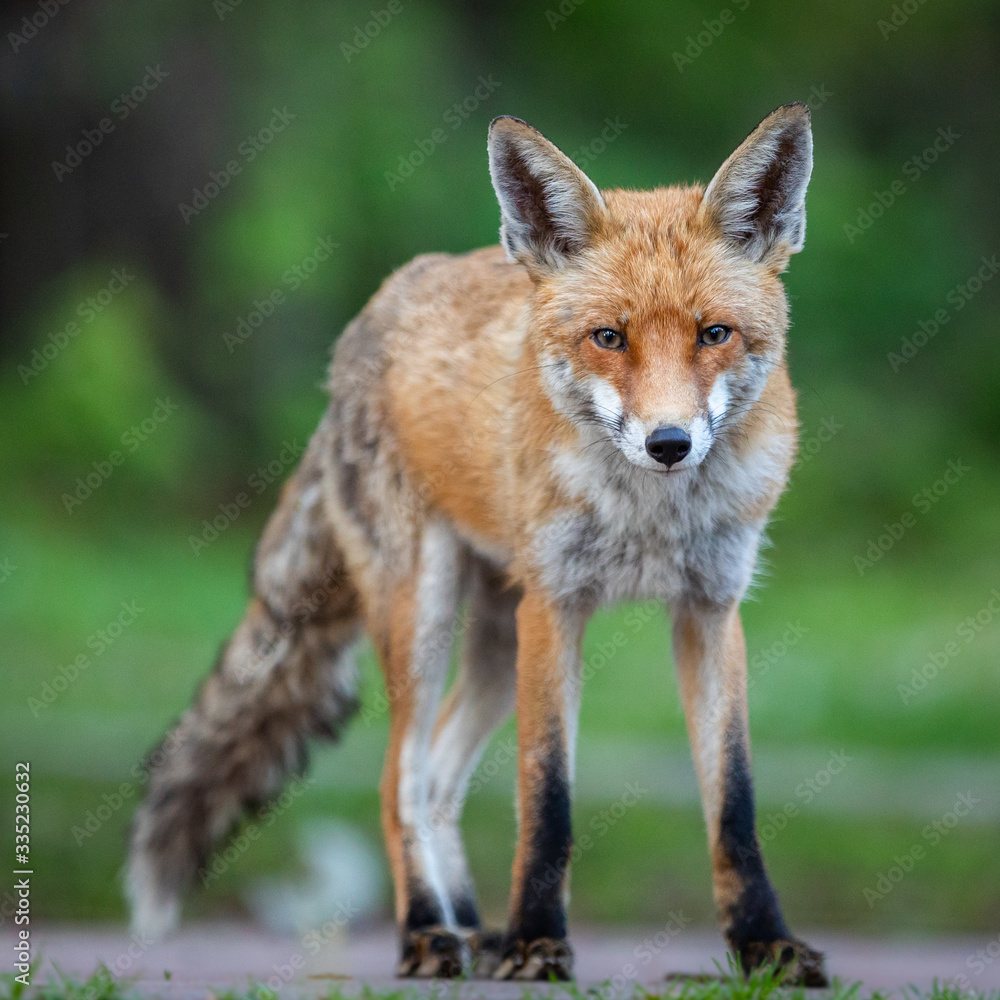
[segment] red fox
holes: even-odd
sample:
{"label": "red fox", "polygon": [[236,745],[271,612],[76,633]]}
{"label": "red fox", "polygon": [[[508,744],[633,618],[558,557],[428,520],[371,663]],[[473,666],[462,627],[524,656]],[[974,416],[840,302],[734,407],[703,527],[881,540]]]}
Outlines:
{"label": "red fox", "polygon": [[[823,957],[789,932],[764,865],[757,837],[748,745],[746,653],[738,606],[752,580],[765,522],[785,486],[796,451],[797,419],[786,363],[787,302],[780,275],[803,244],[812,144],[808,107],[794,102],[771,113],[722,165],[708,186],[600,191],[568,157],[519,118],[499,117],[488,129],[489,168],[501,211],[500,248],[418,257],[391,276],[339,339],[329,375],[330,405],[258,543],[249,608],[211,675],[173,733],[134,821],[128,885],[136,923],[145,933],[163,932],[178,918],[181,892],[243,809],[276,795],[286,775],[302,771],[309,737],[335,737],[357,706],[351,651],[362,630],[370,637],[385,675],[392,720],[381,788],[383,829],[394,882],[401,976],[455,976],[470,970],[501,979],[567,979],[573,974],[566,915],[571,844],[571,801],[584,627],[597,605],[629,599],[662,598],[672,614],[674,655],[706,820],[718,917],[729,946],[745,970],[773,961],[804,985],[825,985]],[[490,733],[516,711],[518,836],[506,933],[483,932],[458,826],[464,794]],[[445,695],[456,615],[468,605],[458,677]]]}

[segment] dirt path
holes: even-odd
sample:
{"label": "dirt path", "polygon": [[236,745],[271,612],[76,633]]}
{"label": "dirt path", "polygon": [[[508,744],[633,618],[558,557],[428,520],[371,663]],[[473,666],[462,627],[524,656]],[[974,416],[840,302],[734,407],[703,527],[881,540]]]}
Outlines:
{"label": "dirt path", "polygon": [[[331,927],[327,938],[280,938],[248,924],[187,925],[172,941],[156,946],[131,938],[119,927],[52,926],[33,930],[34,955],[43,955],[45,969],[54,960],[64,971],[86,977],[103,961],[116,974],[139,978],[142,994],[178,1000],[204,1000],[207,987],[242,988],[250,979],[267,983],[289,996],[321,992],[344,977],[396,988],[401,984],[390,977],[395,948],[392,929],[382,928],[346,932]],[[981,991],[1000,987],[1000,959],[989,963],[989,950],[1000,953],[998,938],[880,941],[834,934],[814,933],[807,940],[826,951],[831,972],[847,982],[861,980],[867,988],[897,989],[907,983],[928,988],[934,979],[948,980],[965,973],[967,986]],[[714,972],[713,960],[726,961],[719,936],[705,931],[647,928],[631,932],[578,928],[573,935],[580,985],[610,982],[618,988],[607,993],[608,1000],[620,995],[631,980],[653,988],[669,972]],[[524,995],[520,985],[469,983],[460,990],[461,995],[518,1000]],[[10,968],[14,934],[6,927],[0,934],[0,967]],[[355,984],[344,981],[345,992],[354,992]],[[984,949],[984,959],[976,960],[978,950]]]}

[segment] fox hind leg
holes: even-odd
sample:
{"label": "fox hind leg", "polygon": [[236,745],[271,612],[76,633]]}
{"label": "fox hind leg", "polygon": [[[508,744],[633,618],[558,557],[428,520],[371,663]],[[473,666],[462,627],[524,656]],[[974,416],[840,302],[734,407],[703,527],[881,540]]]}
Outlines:
{"label": "fox hind leg", "polygon": [[429,766],[434,728],[447,677],[458,604],[463,549],[451,531],[439,521],[423,526],[414,573],[383,588],[389,598],[386,606],[374,610],[371,632],[384,671],[390,710],[390,735],[381,785],[383,829],[395,887],[395,911],[403,951],[397,973],[406,976],[459,976],[467,962],[466,949],[435,843],[429,812],[430,773]]}
{"label": "fox hind leg", "polygon": [[489,976],[499,964],[502,946],[502,933],[482,931],[476,905],[474,886],[469,870],[461,834],[460,819],[472,776],[494,730],[510,716],[514,705],[517,646],[515,614],[521,591],[508,586],[505,575],[483,560],[472,559],[468,571],[468,608],[458,628],[464,635],[460,670],[441,710],[434,731],[430,760],[429,822],[445,886],[459,929],[469,932],[476,975]]}

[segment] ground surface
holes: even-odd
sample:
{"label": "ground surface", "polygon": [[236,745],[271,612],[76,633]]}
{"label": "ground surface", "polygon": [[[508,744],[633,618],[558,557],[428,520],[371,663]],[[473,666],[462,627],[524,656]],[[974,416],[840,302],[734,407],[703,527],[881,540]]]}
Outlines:
{"label": "ground surface", "polygon": [[[283,996],[314,995],[338,989],[348,994],[360,991],[363,981],[382,993],[407,985],[390,977],[395,948],[391,928],[335,933],[322,942],[277,937],[252,926],[233,924],[188,925],[169,943],[147,947],[117,927],[52,926],[34,931],[33,944],[43,960],[42,980],[53,961],[65,974],[88,977],[101,962],[124,977],[134,977],[141,996],[185,1000],[245,990],[252,981],[268,984]],[[963,986],[983,993],[1000,987],[1000,961],[987,965],[970,959],[985,943],[975,939],[951,939],[883,941],[818,932],[807,936],[809,941],[826,952],[831,973],[846,983],[861,981],[865,994],[875,989],[896,990],[908,985],[930,990],[935,980],[944,983],[964,974]],[[662,989],[667,973],[715,972],[715,961],[725,964],[725,954],[717,934],[697,929],[656,936],[663,928],[651,927],[630,932],[577,929],[573,936],[577,959],[578,984],[582,988],[611,983],[600,995],[608,1000],[630,993],[633,985]],[[459,995],[514,1000],[524,997],[522,985],[473,982],[461,985]],[[13,937],[7,928],[0,936],[1,968],[9,968]]]}

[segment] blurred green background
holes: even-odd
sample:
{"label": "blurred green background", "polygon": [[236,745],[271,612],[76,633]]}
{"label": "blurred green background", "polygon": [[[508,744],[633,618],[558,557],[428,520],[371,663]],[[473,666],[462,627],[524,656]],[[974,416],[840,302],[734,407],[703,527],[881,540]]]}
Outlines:
{"label": "blurred green background", "polygon": [[[389,272],[419,252],[466,250],[494,242],[499,219],[486,165],[486,125],[498,113],[524,117],[572,155],[600,186],[646,187],[708,178],[766,112],[792,99],[811,102],[816,142],[806,247],[786,275],[793,315],[789,357],[801,407],[803,454],[773,524],[768,576],[746,607],[756,779],[764,850],[793,925],[862,928],[874,933],[996,931],[1000,920],[998,445],[1000,430],[996,182],[1000,9],[992,2],[791,4],[541,0],[532,3],[405,0],[285,5],[203,0],[148,5],[80,0],[26,36],[36,4],[7,5],[3,56],[0,275],[3,369],[0,387],[0,613],[3,695],[0,734],[4,774],[31,760],[35,915],[72,920],[119,919],[123,835],[142,784],[135,767],[187,701],[241,612],[251,548],[289,469],[287,445],[305,444],[325,405],[321,382],[332,341]],[[575,920],[665,923],[670,909],[712,923],[708,861],[662,612],[642,607],[601,613],[589,630],[575,825],[593,838],[573,869]],[[386,735],[377,674],[366,653],[366,714],[340,750],[319,750],[315,782],[189,910],[202,916],[243,913],[242,891],[259,874],[301,872],[300,832],[309,818],[338,815],[379,841],[375,787]],[[486,913],[502,917],[514,834],[508,728],[487,756],[483,790],[470,798],[466,827]],[[249,484],[254,500],[204,548],[190,543]],[[1,844],[13,842],[12,780],[0,780]],[[84,824],[125,782],[130,794],[90,831]],[[90,664],[64,683],[81,653]],[[903,871],[915,844],[925,855]],[[973,805],[952,815],[960,794]]]}

